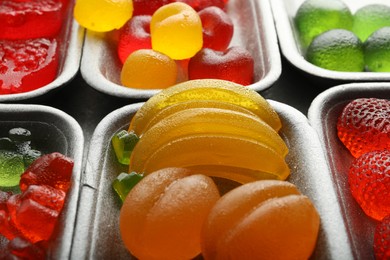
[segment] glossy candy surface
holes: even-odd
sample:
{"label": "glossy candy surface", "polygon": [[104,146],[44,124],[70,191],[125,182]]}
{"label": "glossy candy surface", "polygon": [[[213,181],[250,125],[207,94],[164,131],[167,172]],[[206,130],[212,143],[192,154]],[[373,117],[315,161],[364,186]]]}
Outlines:
{"label": "glossy candy surface", "polygon": [[370,151],[375,150],[390,149],[390,139],[389,135],[390,129],[390,103],[387,99],[367,98],[360,98],[352,101],[345,106],[337,122],[337,133],[339,138],[354,157],[358,157],[363,154]]}
{"label": "glossy candy surface", "polygon": [[229,15],[219,8],[215,6],[211,6],[204,9],[198,12],[199,15],[202,22],[203,34],[203,48],[208,48],[220,51],[226,50],[229,45],[233,35],[233,29],[234,31],[233,23]]}
{"label": "glossy candy surface", "polygon": [[367,215],[377,220],[381,220],[386,216],[390,214],[390,170],[388,166],[390,163],[390,150],[382,150],[380,151],[372,151],[364,154],[354,160],[349,170],[348,177],[349,184],[352,195]]}
{"label": "glossy candy surface", "polygon": [[124,64],[128,56],[136,50],[143,49],[152,49],[151,43],[150,28],[151,15],[141,15],[139,16],[134,16],[121,28],[120,33],[119,40],[117,48],[118,55],[123,65]]}
{"label": "glossy candy surface", "polygon": [[65,9],[64,11],[63,1],[57,0],[26,0],[22,1],[18,0],[4,0],[0,2],[0,22],[1,26],[0,35],[0,39],[7,39],[11,40],[20,39],[29,39],[34,38],[55,37],[59,32],[63,22]]}
{"label": "glossy candy surface", "polygon": [[54,80],[57,74],[58,64],[58,45],[56,39],[48,40],[50,39],[39,38],[41,39],[22,40],[14,41],[0,40],[0,94],[6,94],[19,93],[33,90],[48,84]]}
{"label": "glossy candy surface", "polygon": [[177,66],[174,60],[172,60],[169,56],[151,49],[140,49],[129,55],[124,64],[121,73],[121,82],[123,86],[140,89],[163,89],[171,86],[176,83],[177,75]]}
{"label": "glossy candy surface", "polygon": [[161,7],[153,14],[151,22],[151,29],[152,45],[153,49],[167,55],[175,60],[181,60],[189,58],[193,56],[201,49],[203,44],[202,31],[202,22],[197,12],[193,8],[186,4],[178,2],[175,2]]}
{"label": "glossy candy surface", "polygon": [[172,168],[167,168],[153,173],[141,180],[129,193],[121,209],[120,216],[120,230],[122,239],[127,249],[136,257],[142,259],[192,259],[200,253],[201,228],[206,217],[210,209],[220,197],[218,190],[211,178],[197,174],[192,175],[190,171],[184,169]]}
{"label": "glossy candy surface", "polygon": [[191,57],[188,68],[189,80],[198,79],[217,79],[226,80],[244,85],[249,85],[253,83],[254,71],[254,60],[250,53],[244,48],[238,46],[234,46],[222,52],[206,48],[201,49],[192,59]]}
{"label": "glossy candy surface", "polygon": [[119,162],[119,163],[127,165],[129,164],[130,155],[135,145],[138,141],[139,139],[136,135],[132,133],[129,133],[125,130],[123,130],[114,135],[111,141],[117,158]]}
{"label": "glossy candy surface", "polygon": [[77,0],[74,9],[74,17],[79,24],[84,27],[92,31],[101,32],[105,32],[120,28],[132,17],[133,11],[133,4],[132,0],[118,0],[114,1],[108,0]]}

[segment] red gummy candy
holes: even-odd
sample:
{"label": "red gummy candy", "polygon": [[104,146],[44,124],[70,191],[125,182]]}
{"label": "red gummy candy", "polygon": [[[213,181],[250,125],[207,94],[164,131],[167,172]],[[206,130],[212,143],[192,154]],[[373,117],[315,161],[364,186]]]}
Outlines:
{"label": "red gummy candy", "polygon": [[134,16],[121,28],[117,50],[119,58],[123,65],[129,55],[133,52],[140,49],[152,49],[151,40],[150,29],[151,15],[141,15],[139,16]]}
{"label": "red gummy candy", "polygon": [[48,208],[29,198],[23,199],[22,196],[19,194],[11,196],[7,203],[10,214],[10,221],[23,236],[25,238],[29,241],[33,243],[44,240],[47,240],[51,237],[59,215],[59,211]]}
{"label": "red gummy candy", "polygon": [[219,79],[231,81],[243,85],[249,85],[253,83],[254,69],[254,61],[250,53],[242,47],[235,46],[230,48],[223,52],[211,50],[213,49],[204,48],[198,52],[195,56],[191,58],[188,67],[189,79],[204,79],[208,78],[213,79]]}
{"label": "red gummy candy", "polygon": [[22,238],[18,237],[8,243],[8,248],[9,254],[18,257],[18,259],[30,260],[45,259],[45,255],[46,255],[44,248],[43,248],[38,244],[33,244],[30,242]]}
{"label": "red gummy candy", "polygon": [[376,260],[386,260],[390,259],[390,215],[389,215],[383,219],[376,227],[374,237],[374,251]]}
{"label": "red gummy candy", "polygon": [[390,149],[390,101],[384,99],[370,98],[362,98],[354,100],[345,106],[337,122],[337,132],[338,136],[341,141],[351,153],[356,158],[365,153],[374,150]]}
{"label": "red gummy candy", "polygon": [[51,40],[42,38],[41,39],[10,41],[0,41],[0,94],[8,94],[26,92],[36,89],[52,82],[56,77],[58,65],[57,42],[55,39]]}
{"label": "red gummy candy", "polygon": [[47,185],[59,189],[63,190],[65,192],[69,189],[71,182],[71,178],[73,166],[73,160],[65,156],[60,153],[50,153],[42,156],[33,162],[28,168],[22,175],[19,185],[21,190],[25,191],[29,185]]}
{"label": "red gummy candy", "polygon": [[0,35],[0,39],[7,39],[12,40],[51,37],[55,37],[59,32],[61,28],[63,19],[64,18],[63,5],[62,1],[58,0],[2,0],[0,3],[0,22],[1,26]]}
{"label": "red gummy candy", "polygon": [[390,214],[390,150],[382,150],[380,151],[372,151],[364,154],[358,158],[355,158],[349,170],[348,180],[352,195],[367,215],[377,220],[381,220],[386,216]]}
{"label": "red gummy candy", "polygon": [[164,5],[165,5],[175,1],[173,0],[133,0],[133,6],[134,10],[133,12],[133,16],[142,15],[151,15],[159,8]]}
{"label": "red gummy candy", "polygon": [[229,45],[233,34],[233,23],[231,19],[222,9],[215,6],[211,6],[204,9],[198,12],[202,22],[203,32],[203,47],[212,49],[220,51],[225,51]]}
{"label": "red gummy candy", "polygon": [[222,9],[224,9],[226,4],[227,4],[228,0],[178,0],[175,2],[182,2],[187,4],[194,8],[197,11],[199,11],[207,7],[212,6],[216,6]]}

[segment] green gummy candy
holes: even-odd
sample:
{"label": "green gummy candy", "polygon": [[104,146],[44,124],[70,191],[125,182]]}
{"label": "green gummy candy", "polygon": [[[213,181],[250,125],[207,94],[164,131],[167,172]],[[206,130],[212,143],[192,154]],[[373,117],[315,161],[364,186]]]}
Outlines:
{"label": "green gummy candy", "polygon": [[127,165],[129,164],[130,156],[133,149],[139,139],[137,135],[133,133],[130,133],[125,130],[123,130],[119,132],[112,138],[112,144],[117,158],[119,162],[119,163]]}
{"label": "green gummy candy", "polygon": [[367,70],[375,72],[390,72],[390,27],[384,27],[374,32],[365,42],[364,47],[365,61]]}
{"label": "green gummy candy", "polygon": [[16,186],[19,184],[20,178],[24,171],[25,170],[23,158],[23,155],[20,154],[16,152],[11,151],[1,150],[0,153],[0,186],[5,187],[11,187]]}
{"label": "green gummy candy", "polygon": [[299,8],[294,19],[300,38],[302,45],[306,48],[316,36],[326,31],[333,29],[341,29],[352,30],[353,22],[353,15],[349,9],[342,1],[336,0],[306,0]]}
{"label": "green gummy candy", "polygon": [[122,202],[124,201],[127,195],[130,191],[143,177],[143,176],[144,175],[133,172],[131,173],[122,173],[113,181],[112,186],[114,190],[115,190]]}
{"label": "green gummy candy", "polygon": [[306,59],[313,64],[322,68],[335,71],[354,72],[360,72],[364,71],[364,58],[363,45],[359,38],[350,31],[341,29],[333,29],[335,30],[330,30],[314,38],[307,50]]}
{"label": "green gummy candy", "polygon": [[381,28],[386,26],[390,26],[390,6],[378,4],[370,4],[372,5],[367,5],[363,7],[356,11],[354,15],[354,22],[352,31],[359,37],[363,43],[372,33]]}

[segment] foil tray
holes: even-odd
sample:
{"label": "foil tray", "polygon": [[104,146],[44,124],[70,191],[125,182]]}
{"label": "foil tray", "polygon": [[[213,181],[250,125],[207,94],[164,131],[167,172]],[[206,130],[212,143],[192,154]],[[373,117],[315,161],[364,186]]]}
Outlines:
{"label": "foil tray", "polygon": [[80,190],[82,162],[84,143],[84,139],[82,130],[79,124],[69,115],[59,110],[50,107],[39,105],[9,104],[0,104],[0,137],[7,137],[9,129],[17,127],[22,127],[31,131],[32,135],[32,146],[45,154],[55,152],[59,152],[73,159],[74,163],[71,188],[69,189],[65,204],[54,232],[54,238],[50,242],[49,248],[47,251],[47,259],[65,259],[69,258],[71,248],[74,234],[74,227],[75,223]]}
{"label": "foil tray", "polygon": [[390,83],[352,83],[337,86],[329,89],[317,96],[313,101],[309,109],[308,116],[311,124],[318,134],[324,151],[326,151],[326,159],[330,167],[331,174],[333,185],[337,192],[339,203],[342,209],[343,221],[347,229],[348,237],[355,259],[374,259],[373,248],[373,239],[375,226],[378,222],[368,217],[361,209],[352,196],[349,189],[347,173],[353,157],[337,137],[336,123],[339,116],[345,105],[354,99],[359,98],[368,98],[372,97],[386,99],[390,99]]}
{"label": "foil tray", "polygon": [[[319,82],[322,86],[327,86],[353,82],[386,81],[390,81],[390,72],[343,72],[324,69],[310,63],[304,57],[304,51],[299,41],[299,35],[293,19],[298,9],[305,0],[270,0],[270,1],[274,15],[275,24],[281,51],[284,57],[301,72],[314,81]],[[359,8],[369,4],[380,4],[389,5],[389,1],[385,0],[361,0],[357,1],[353,0],[341,0],[347,5],[353,15]]]}
{"label": "foil tray", "polygon": [[[233,21],[234,25],[234,33],[230,46],[241,46],[247,49],[253,56],[255,63],[255,83],[248,86],[256,91],[261,91],[270,87],[279,77],[281,73],[281,62],[274,23],[270,6],[268,0],[230,0],[227,5],[226,11]],[[103,93],[114,96],[125,98],[144,99],[149,98],[161,90],[146,90],[123,87],[120,83],[120,73],[122,65],[117,56],[117,52],[116,48],[117,44],[118,32],[116,31],[109,33],[97,33],[87,30],[80,69],[83,77],[88,84],[95,89]]]}
{"label": "foil tray", "polygon": [[57,38],[59,45],[59,67],[56,79],[48,84],[32,91],[21,93],[0,95],[0,102],[14,103],[19,101],[40,99],[47,94],[65,85],[74,78],[79,69],[85,30],[81,27],[78,24],[73,18],[73,11],[74,1],[70,0],[66,10],[67,14],[66,18],[62,26],[62,28]]}
{"label": "foil tray", "polygon": [[[119,228],[119,213],[121,205],[112,188],[111,183],[120,172],[127,172],[128,167],[122,166],[117,162],[111,143],[111,138],[120,130],[128,128],[130,120],[143,103],[136,103],[118,109],[110,113],[98,124],[91,141],[86,163],[85,174],[83,181],[71,257],[75,259],[121,259],[132,258],[124,247],[120,237]],[[286,159],[291,169],[291,175],[288,180],[297,185],[301,192],[309,197],[313,202],[321,217],[321,225],[317,245],[313,254],[312,259],[352,259],[352,253],[337,197],[332,181],[327,163],[318,137],[305,116],[297,110],[287,105],[274,101],[268,100],[280,116],[283,126],[280,133],[282,137],[286,142],[290,151]]]}

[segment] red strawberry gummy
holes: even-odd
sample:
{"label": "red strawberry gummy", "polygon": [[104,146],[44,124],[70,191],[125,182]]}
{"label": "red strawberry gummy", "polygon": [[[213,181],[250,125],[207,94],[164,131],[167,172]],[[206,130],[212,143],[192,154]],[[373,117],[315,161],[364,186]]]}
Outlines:
{"label": "red strawberry gummy", "polygon": [[173,0],[133,0],[133,6],[134,10],[133,12],[133,16],[142,15],[151,15],[159,8],[164,5],[165,5],[175,1]]}
{"label": "red strawberry gummy", "polygon": [[[62,191],[48,186],[42,185],[38,186],[32,185],[24,193],[11,196],[7,203],[10,215],[12,225],[29,241],[33,243],[44,240],[49,240],[52,234],[65,199],[66,194]],[[52,206],[57,203],[59,205]]]}
{"label": "red strawberry gummy", "polygon": [[59,33],[64,18],[63,3],[61,0],[2,0],[0,3],[0,22],[1,26],[0,35],[0,39],[10,39],[8,40],[55,37]]}
{"label": "red strawberry gummy", "polygon": [[387,215],[376,227],[374,237],[374,252],[376,260],[386,260],[390,259],[390,215]]}
{"label": "red strawberry gummy", "polygon": [[117,50],[119,58],[123,65],[129,55],[133,52],[140,49],[152,49],[151,41],[150,30],[151,15],[142,15],[138,16],[134,16],[121,28]]}
{"label": "red strawberry gummy", "polygon": [[207,7],[212,6],[216,6],[222,9],[224,9],[226,4],[227,4],[228,0],[178,0],[175,2],[183,2],[189,5],[195,9],[195,10],[199,11]]}
{"label": "red strawberry gummy", "polygon": [[64,191],[65,192],[69,189],[71,182],[71,178],[73,166],[73,160],[59,153],[50,153],[42,156],[33,162],[26,171],[22,174],[21,179],[19,185],[21,190],[24,191],[31,185],[47,185]]}
{"label": "red strawberry gummy", "polygon": [[38,39],[10,41],[5,40],[0,42],[0,94],[8,94],[25,92],[33,90],[48,84],[54,80],[57,74],[58,64],[57,42],[55,39],[51,40],[42,38]]}
{"label": "red strawberry gummy", "polygon": [[204,9],[198,12],[202,22],[203,32],[203,47],[212,49],[220,51],[225,51],[229,45],[233,34],[233,23],[230,17],[220,8],[215,6],[211,6]]}
{"label": "red strawberry gummy", "polygon": [[381,150],[379,151],[373,151],[363,154],[359,158],[355,158],[349,170],[348,179],[351,192],[353,196],[365,213],[369,216],[377,220],[381,220],[390,213],[390,150]]}
{"label": "red strawberry gummy", "polygon": [[219,79],[231,81],[243,85],[249,85],[253,83],[254,69],[254,60],[250,53],[245,49],[238,46],[234,46],[223,52],[217,51],[207,48],[201,49],[195,56],[190,59],[188,66],[188,71],[189,79]]}
{"label": "red strawberry gummy", "polygon": [[374,150],[390,149],[390,103],[387,99],[367,98],[360,98],[352,101],[345,106],[337,122],[337,132],[338,136],[341,141],[351,153],[354,157],[358,157],[366,152]]}

